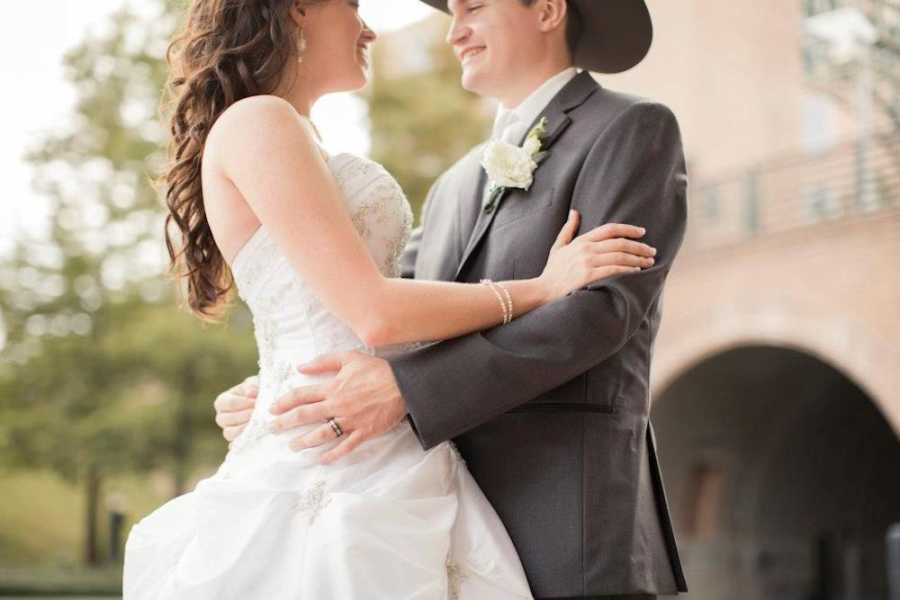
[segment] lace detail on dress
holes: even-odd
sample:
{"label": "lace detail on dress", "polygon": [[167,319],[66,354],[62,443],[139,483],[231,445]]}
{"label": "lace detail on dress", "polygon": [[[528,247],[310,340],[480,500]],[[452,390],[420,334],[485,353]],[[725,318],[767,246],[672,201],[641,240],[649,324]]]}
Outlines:
{"label": "lace detail on dress", "polygon": [[354,183],[347,185],[347,191],[360,198],[360,202],[350,205],[351,220],[358,232],[369,244],[373,257],[384,275],[390,277],[398,277],[400,273],[399,258],[410,236],[413,218],[410,206],[398,183],[379,164],[369,161],[352,161],[336,168],[335,174],[339,181],[346,178]]}
{"label": "lace detail on dress", "polygon": [[292,513],[301,514],[308,514],[309,524],[313,524],[321,511],[328,504],[330,500],[326,492],[326,482],[323,480],[319,480],[308,489],[298,494],[292,502],[290,509]]}
{"label": "lace detail on dress", "polygon": [[462,581],[466,578],[466,576],[461,567],[448,556],[446,567],[448,586],[447,600],[459,600]]}

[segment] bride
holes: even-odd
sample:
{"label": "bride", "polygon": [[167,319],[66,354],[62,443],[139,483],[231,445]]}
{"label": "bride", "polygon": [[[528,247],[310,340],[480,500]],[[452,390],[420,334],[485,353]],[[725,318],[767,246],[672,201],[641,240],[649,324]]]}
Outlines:
{"label": "bride", "polygon": [[[234,443],[217,472],[135,524],[125,545],[124,599],[207,600],[267,598],[346,599],[531,598],[525,575],[506,531],[449,442],[424,452],[407,422],[361,445],[354,453],[334,462],[327,460],[328,446],[292,451],[285,434],[273,430],[268,406],[285,390],[322,379],[299,373],[291,366],[325,353],[355,349],[372,353],[401,345],[447,338],[499,325],[598,279],[650,265],[648,247],[629,255],[601,254],[601,245],[586,235],[576,239],[577,213],[564,225],[541,276],[528,280],[469,284],[398,279],[398,259],[411,230],[412,212],[396,181],[380,165],[351,154],[328,155],[307,115],[322,94],[362,87],[367,77],[367,49],[376,36],[359,17],[357,0],[193,0],[185,30],[168,50],[176,102],[171,125],[173,162],[167,173],[168,247],[174,264],[183,272],[190,309],[203,318],[216,317],[234,283],[253,315],[260,360],[260,392],[251,421]],[[337,439],[346,433],[333,418],[312,428]]]}

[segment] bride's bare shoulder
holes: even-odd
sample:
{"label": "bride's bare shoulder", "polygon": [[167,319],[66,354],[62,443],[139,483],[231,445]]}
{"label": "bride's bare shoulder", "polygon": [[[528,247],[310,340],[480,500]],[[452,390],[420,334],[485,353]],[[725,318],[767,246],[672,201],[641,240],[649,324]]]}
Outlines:
{"label": "bride's bare shoulder", "polygon": [[274,95],[257,95],[239,100],[230,106],[218,117],[210,130],[206,144],[206,154],[215,156],[221,148],[228,148],[229,154],[258,152],[260,145],[275,144],[290,142],[305,144],[313,141],[313,134],[305,121],[288,101]]}

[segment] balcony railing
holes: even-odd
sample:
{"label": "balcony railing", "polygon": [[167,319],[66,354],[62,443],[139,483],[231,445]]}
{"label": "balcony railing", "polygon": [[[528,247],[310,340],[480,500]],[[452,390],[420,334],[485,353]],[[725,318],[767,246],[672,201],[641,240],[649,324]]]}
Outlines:
{"label": "balcony railing", "polygon": [[868,140],[851,140],[834,146],[823,152],[812,154],[807,153],[783,157],[717,180],[705,181],[689,188],[689,222],[685,249],[699,250],[744,242],[762,236],[814,226],[825,222],[885,213],[900,213],[900,132],[872,135]]}

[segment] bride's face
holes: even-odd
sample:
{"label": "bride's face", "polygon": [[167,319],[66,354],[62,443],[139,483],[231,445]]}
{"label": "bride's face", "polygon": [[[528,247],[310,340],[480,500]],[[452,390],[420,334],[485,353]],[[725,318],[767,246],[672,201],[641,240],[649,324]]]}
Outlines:
{"label": "bride's face", "polygon": [[359,0],[327,0],[309,5],[305,9],[302,23],[306,44],[299,67],[307,80],[314,80],[321,94],[358,89],[366,84],[369,72],[369,47],[376,39],[375,33],[371,31],[359,15]]}

